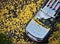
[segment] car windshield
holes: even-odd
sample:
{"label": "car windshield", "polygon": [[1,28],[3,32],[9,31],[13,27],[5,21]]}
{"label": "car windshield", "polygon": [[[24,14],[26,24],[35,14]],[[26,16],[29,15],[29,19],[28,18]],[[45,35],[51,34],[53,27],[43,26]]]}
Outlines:
{"label": "car windshield", "polygon": [[[45,24],[48,25],[50,24],[50,17],[49,16],[44,14],[43,12],[42,14],[40,10],[36,15],[35,18]],[[48,19],[47,20],[47,18],[48,18]]]}

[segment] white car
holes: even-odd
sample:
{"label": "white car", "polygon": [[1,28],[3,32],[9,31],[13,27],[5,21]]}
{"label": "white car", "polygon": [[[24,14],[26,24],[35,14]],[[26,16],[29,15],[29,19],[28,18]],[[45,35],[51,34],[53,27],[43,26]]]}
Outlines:
{"label": "white car", "polygon": [[50,34],[52,29],[51,28],[51,24],[53,23],[50,23],[54,21],[53,20],[56,16],[55,17],[56,13],[59,13],[57,12],[60,7],[60,0],[48,0],[48,1],[44,7],[43,8],[41,7],[40,9],[34,17],[33,19],[32,17],[32,19],[28,24],[26,28],[26,32],[27,36],[30,36],[28,37],[35,41],[40,42],[45,41],[48,37]]}

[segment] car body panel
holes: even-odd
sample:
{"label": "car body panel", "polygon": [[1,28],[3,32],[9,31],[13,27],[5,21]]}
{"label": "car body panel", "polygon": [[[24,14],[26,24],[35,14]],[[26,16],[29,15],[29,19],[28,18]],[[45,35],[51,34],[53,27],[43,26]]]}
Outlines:
{"label": "car body panel", "polygon": [[51,28],[47,29],[40,25],[32,19],[29,24],[26,28],[26,30],[34,36],[38,38],[42,38],[43,39],[49,31],[50,29]]}

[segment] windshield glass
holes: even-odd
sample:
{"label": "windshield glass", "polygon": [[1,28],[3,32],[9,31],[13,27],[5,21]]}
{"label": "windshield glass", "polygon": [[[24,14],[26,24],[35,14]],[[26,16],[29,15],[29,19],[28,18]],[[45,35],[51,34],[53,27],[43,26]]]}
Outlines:
{"label": "windshield glass", "polygon": [[52,18],[42,12],[40,11],[39,11],[34,18],[35,18],[41,22],[42,22],[47,25],[51,24],[50,23],[50,18]]}

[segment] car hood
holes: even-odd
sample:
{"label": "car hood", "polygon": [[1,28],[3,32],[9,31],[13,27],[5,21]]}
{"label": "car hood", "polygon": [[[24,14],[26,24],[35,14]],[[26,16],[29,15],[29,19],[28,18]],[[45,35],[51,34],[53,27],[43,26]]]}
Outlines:
{"label": "car hood", "polygon": [[34,36],[38,38],[44,38],[49,31],[50,29],[51,28],[47,29],[44,27],[40,25],[35,21],[32,19],[28,25],[27,24],[26,31],[27,31]]}

